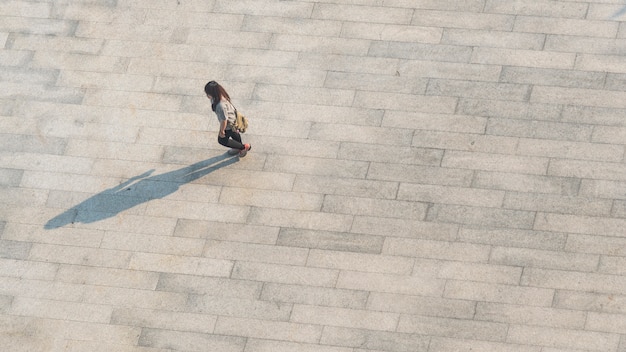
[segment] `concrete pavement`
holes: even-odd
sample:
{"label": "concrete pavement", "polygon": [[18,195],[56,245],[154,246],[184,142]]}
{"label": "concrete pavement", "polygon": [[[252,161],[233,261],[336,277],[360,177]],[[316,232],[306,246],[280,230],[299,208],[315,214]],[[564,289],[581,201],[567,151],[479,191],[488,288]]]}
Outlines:
{"label": "concrete pavement", "polygon": [[[512,352],[626,352],[626,4],[619,0],[558,1],[542,0],[4,0],[0,2],[0,346],[6,352],[101,352],[229,351],[402,352],[503,351]],[[217,122],[202,88],[211,79],[224,84],[236,106],[251,119],[244,139],[254,146],[246,158],[229,157],[217,142]]]}

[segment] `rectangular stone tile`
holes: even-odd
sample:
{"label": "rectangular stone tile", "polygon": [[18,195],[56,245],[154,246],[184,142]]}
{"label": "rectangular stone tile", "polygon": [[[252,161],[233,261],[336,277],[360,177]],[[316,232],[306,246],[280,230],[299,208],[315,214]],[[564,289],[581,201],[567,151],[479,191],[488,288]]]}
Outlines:
{"label": "rectangular stone tile", "polygon": [[369,56],[401,59],[427,61],[437,61],[459,63],[467,64],[471,56],[471,47],[454,45],[409,43],[407,42],[373,41],[370,47]]}
{"label": "rectangular stone tile", "polygon": [[558,290],[555,297],[554,308],[563,309],[570,309],[579,311],[596,312],[615,313],[624,314],[626,311],[626,296],[617,294],[610,294],[590,292]]}
{"label": "rectangular stone tile", "polygon": [[[394,58],[378,57],[361,57],[327,54],[305,53],[299,53],[296,68],[302,68],[315,69],[327,71],[332,71],[373,74],[394,75],[397,70],[398,59]],[[360,105],[355,105],[345,104],[349,107],[360,108]],[[285,103],[303,103],[298,101],[282,101]],[[326,105],[339,105],[337,104],[327,103]],[[310,104],[316,104],[316,102],[311,101]],[[308,103],[305,99],[304,103]]]}
{"label": "rectangular stone tile", "polygon": [[584,125],[579,125],[570,123],[548,122],[528,120],[491,118],[486,129],[487,134],[507,136],[554,140],[561,141],[566,141],[589,142],[593,131],[592,126]]}
{"label": "rectangular stone tile", "polygon": [[453,80],[431,79],[427,88],[426,95],[455,96],[459,97],[477,99],[486,99],[520,101],[527,101],[531,90],[530,86],[523,84],[480,82],[472,82],[457,80]]}
{"label": "rectangular stone tile", "polygon": [[22,16],[10,17],[12,16],[3,16],[3,22],[0,28],[1,31],[10,33],[14,32],[21,33],[26,33],[40,35],[55,35],[65,37],[71,35],[74,31],[75,25],[72,21],[68,21],[48,18],[30,18]]}
{"label": "rectangular stone tile", "polygon": [[390,293],[370,292],[367,304],[367,309],[370,310],[429,316],[465,319],[470,319],[474,317],[476,304],[470,301],[447,299],[439,297],[430,297]]}
{"label": "rectangular stone tile", "polygon": [[449,132],[472,133],[484,133],[487,122],[486,118],[478,116],[464,115],[440,114],[393,111],[387,110],[383,118],[382,125],[391,128],[415,129],[417,134],[421,131],[438,131]]}
{"label": "rectangular stone tile", "polygon": [[[57,86],[80,88],[100,89],[119,90],[129,92],[143,92],[151,90],[154,82],[154,78],[150,76],[120,74],[116,73],[111,73],[84,71],[78,71],[62,70],[56,82]],[[89,82],[88,86],[84,82]]]}
{"label": "rectangular stone tile", "polygon": [[280,303],[238,298],[226,297],[219,297],[204,295],[190,295],[187,304],[187,309],[193,313],[210,314],[214,315],[277,321],[289,321],[289,318],[292,313],[292,304]]}
{"label": "rectangular stone tile", "polygon": [[244,179],[247,188],[286,191],[291,191],[293,186],[295,175],[288,172],[278,171],[266,171],[223,168],[216,172],[212,172],[202,177],[197,182],[202,185],[221,186],[240,187]]}
{"label": "rectangular stone tile", "polygon": [[504,200],[504,208],[520,210],[535,211],[594,216],[610,216],[612,204],[611,200],[595,199],[591,199],[584,197],[571,197],[548,194],[532,193],[518,193],[508,192]]}
{"label": "rectangular stone tile", "polygon": [[14,187],[19,186],[25,170],[17,169],[6,168],[2,167],[4,168],[0,168],[0,185],[7,187]]}
{"label": "rectangular stone tile", "polygon": [[611,237],[599,235],[587,235],[569,234],[566,241],[565,250],[571,252],[605,255],[626,256],[626,238],[620,237]]}
{"label": "rectangular stone tile", "polygon": [[[31,251],[32,243],[17,241],[4,240],[0,240],[0,258],[11,259],[26,259]],[[4,222],[0,222],[0,237],[2,237],[2,233],[4,226]],[[382,248],[382,240],[380,245]]]}
{"label": "rectangular stone tile", "polygon": [[365,56],[369,50],[370,42],[369,40],[351,38],[325,37],[304,35],[288,34],[273,34],[272,39],[272,43],[270,47],[273,50],[335,54],[361,56]]}
{"label": "rectangular stone tile", "polygon": [[340,347],[328,346],[324,346],[317,344],[309,344],[294,342],[274,341],[270,340],[250,339],[246,344],[246,352],[284,352],[291,351],[314,352],[351,352],[352,349]]}
{"label": "rectangular stone tile", "polygon": [[592,141],[598,143],[603,143],[616,144],[614,147],[618,150],[623,147],[617,146],[626,140],[626,127],[602,126],[595,126],[594,131],[592,137]]}
{"label": "rectangular stone tile", "polygon": [[366,291],[333,288],[309,286],[293,285],[274,283],[265,283],[259,299],[272,302],[280,302],[316,306],[338,307],[342,308],[359,309],[364,309],[370,293]]}
{"label": "rectangular stone tile", "polygon": [[[351,106],[364,107],[374,109],[385,109],[394,111],[402,111],[402,114],[410,116],[410,114],[416,112],[442,114],[450,114],[454,113],[458,98],[454,97],[413,95],[408,94],[396,93],[357,91]],[[398,106],[398,101],[402,101],[404,104]]]}
{"label": "rectangular stone tile", "polygon": [[245,188],[223,187],[220,194],[219,199],[219,203],[244,206],[252,206],[295,210],[308,211],[314,211],[319,210],[322,206],[324,198],[321,194],[315,194],[299,192],[288,192],[250,189]]}
{"label": "rectangular stone tile", "polygon": [[576,57],[574,53],[551,52],[543,51],[482,47],[478,47],[474,49],[470,63],[477,64],[482,64],[525,67],[560,69],[570,69],[574,68],[575,61]]}
{"label": "rectangular stone tile", "polygon": [[548,269],[571,270],[586,272],[594,272],[598,267],[600,260],[599,256],[587,254],[530,249],[499,247],[494,247],[490,255],[490,263],[528,268],[529,267],[536,267]]}
{"label": "rectangular stone tile", "polygon": [[288,156],[269,155],[265,165],[264,171],[286,173],[292,173],[310,175],[339,177],[364,178],[367,172],[368,163],[359,161],[352,161],[332,159],[310,158],[298,157],[296,162],[296,157]]}
{"label": "rectangular stone tile", "polygon": [[626,181],[626,166],[622,163],[599,162],[589,161],[570,160],[560,159],[551,159],[548,171],[548,175],[558,176],[575,177],[595,179],[605,180],[622,181]]}
{"label": "rectangular stone tile", "polygon": [[260,226],[245,224],[236,224],[220,222],[213,222],[201,220],[178,219],[173,235],[180,237],[199,238],[250,243],[269,244],[275,244],[277,239],[280,228],[267,226]]}
{"label": "rectangular stone tile", "polygon": [[519,344],[515,344],[474,340],[464,339],[457,339],[438,337],[433,337],[428,348],[430,352],[440,352],[473,351],[473,350],[486,351],[515,352],[538,352],[543,351],[540,346],[531,346]]}
{"label": "rectangular stone tile", "polygon": [[477,302],[475,320],[486,321],[498,322],[508,324],[539,326],[544,326],[554,328],[579,329],[583,329],[586,323],[587,318],[587,314],[583,311],[559,309],[544,307],[536,307],[506,304],[490,303]]}
{"label": "rectangular stone tile", "polygon": [[399,275],[386,273],[377,273],[350,271],[341,271],[337,284],[337,288],[375,292],[436,297],[441,297],[445,284],[445,280],[430,277],[420,276]]}
{"label": "rectangular stone tile", "polygon": [[202,254],[204,257],[229,260],[244,260],[252,262],[258,262],[293,265],[305,265],[308,256],[309,250],[304,248],[297,248],[275,245],[253,244],[237,242],[206,240]]}
{"label": "rectangular stone tile", "polygon": [[424,184],[455,186],[469,186],[473,175],[473,171],[466,169],[456,169],[437,167],[413,165],[378,163],[371,163],[367,175],[367,179],[374,180],[389,181],[408,182]]}
{"label": "rectangular stone tile", "polygon": [[[260,8],[255,11],[254,16],[247,16],[243,18],[241,30],[246,31],[290,34],[313,35],[323,37],[328,37],[337,36],[342,32],[342,28],[347,25],[339,21],[329,20],[310,19],[303,16],[299,18],[293,18],[286,16],[281,12],[280,16],[259,16],[258,11],[264,11]],[[272,5],[264,4],[263,8]],[[241,11],[249,11],[249,9],[241,9]]]}
{"label": "rectangular stone tile", "polygon": [[[442,279],[457,280],[463,280],[504,284],[509,284],[513,285],[518,284],[522,273],[522,269],[511,264],[493,261],[488,264],[476,263],[469,263],[453,261],[446,261],[435,264],[437,277]],[[416,272],[420,270],[420,265],[416,263]]]}
{"label": "rectangular stone tile", "polygon": [[315,267],[344,270],[356,270],[368,272],[379,273],[402,274],[406,275],[411,273],[414,263],[413,259],[408,258],[375,254],[356,253],[313,249],[309,253],[307,260],[307,267]]}
{"label": "rectangular stone tile", "polygon": [[621,73],[626,73],[626,64],[623,63],[623,55],[608,55],[586,54],[582,54],[577,57],[575,68],[579,70]]}
{"label": "rectangular stone tile", "polygon": [[604,236],[626,237],[624,230],[626,224],[626,219],[618,219],[606,217],[595,217],[575,215],[569,215],[546,213],[538,213],[534,228],[535,230],[549,231],[566,232],[578,234],[586,234]]}
{"label": "rectangular stone tile", "polygon": [[67,302],[28,298],[20,297],[14,297],[10,311],[10,314],[64,320],[101,323],[109,323],[112,312],[112,307],[101,305],[72,302]]}
{"label": "rectangular stone tile", "polygon": [[583,3],[568,4],[564,5],[557,1],[545,0],[531,2],[521,1],[516,1],[512,2],[503,0],[487,0],[485,7],[486,12],[518,15],[535,16],[541,16],[561,18],[584,18],[587,13],[588,5]]}
{"label": "rectangular stone tile", "polygon": [[[624,155],[624,147],[616,145],[602,144],[600,143],[613,143],[620,138],[618,128],[611,129],[606,126],[595,126],[592,135],[592,143],[580,142],[558,141],[543,139],[539,139],[521,138],[517,147],[518,154],[545,157],[552,157],[570,159],[578,159],[598,161],[609,161],[618,162],[622,160]],[[626,138],[626,131],[623,137]]]}
{"label": "rectangular stone tile", "polygon": [[106,158],[115,155],[117,159],[150,162],[159,162],[163,154],[163,147],[155,145],[143,145],[113,142],[105,142],[74,139],[70,139],[67,144],[65,154],[71,156],[98,158]]}
{"label": "rectangular stone tile", "polygon": [[[318,158],[337,158],[340,142],[332,142],[316,140],[264,135],[255,134],[248,139],[254,147],[254,152],[261,155],[266,154],[272,154],[278,151],[284,155],[298,156]],[[298,145],[298,148],[285,148],[285,145]],[[268,124],[267,128],[272,128]],[[255,132],[256,134],[256,125]]]}
{"label": "rectangular stone tile", "polygon": [[[72,214],[67,212],[61,214],[54,218],[50,219],[54,214],[55,210],[42,214],[42,208],[33,208],[14,206],[10,208],[16,213],[6,212],[8,222],[7,222],[4,230],[3,239],[27,242],[44,243],[66,245],[75,245],[94,248],[98,247],[103,235],[103,231],[71,227],[62,227],[73,221]],[[40,218],[33,218],[34,214],[42,215]],[[34,223],[36,224],[23,224],[26,222]],[[51,232],[46,232],[46,230],[56,230]]]}
{"label": "rectangular stone tile", "polygon": [[161,273],[156,288],[157,291],[173,292],[187,294],[203,294],[220,297],[228,297],[250,299],[254,299],[258,297],[262,288],[262,283],[253,281],[235,280],[227,278],[212,277],[196,275]]}
{"label": "rectangular stone tile", "polygon": [[624,264],[626,264],[626,260],[622,257],[608,256],[602,256],[598,268],[598,272],[601,273],[617,275],[625,275],[626,271],[624,268]]}
{"label": "rectangular stone tile", "polygon": [[162,272],[201,275],[221,277],[229,277],[234,264],[232,261],[219,259],[193,257],[191,256],[144,253],[138,252],[134,252],[129,265],[130,270],[138,270],[150,272]]}
{"label": "rectangular stone tile", "polygon": [[552,270],[533,268],[526,268],[522,277],[522,285],[533,287],[542,287],[562,290],[600,292],[608,294],[621,294],[624,290],[626,283],[623,277],[614,275],[595,273],[588,273],[569,271]]}
{"label": "rectangular stone tile", "polygon": [[277,3],[261,4],[253,0],[239,0],[235,1],[221,0],[216,0],[214,7],[208,7],[218,13],[230,13],[245,14],[259,16],[268,16],[293,18],[308,18],[313,8],[313,4],[307,3]]}
{"label": "rectangular stone tile", "polygon": [[48,195],[48,190],[38,190],[26,188],[22,188],[4,187],[2,193],[0,193],[0,203],[9,205],[26,206],[45,206]]}
{"label": "rectangular stone tile", "polygon": [[528,175],[500,172],[478,172],[472,184],[472,187],[521,192],[542,193],[566,195],[573,196],[577,194],[580,181],[572,177],[545,176],[537,175]]}
{"label": "rectangular stone tile", "polygon": [[121,307],[143,309],[152,309],[170,311],[183,311],[186,309],[187,295],[182,293],[164,292],[149,290],[102,286],[87,286],[82,299],[84,303],[100,304],[105,304],[112,307]]}
{"label": "rectangular stone tile", "polygon": [[153,310],[149,309],[117,308],[113,310],[111,318],[111,324],[120,325],[136,326],[144,328],[163,329],[204,333],[213,333],[218,317],[210,315],[198,314],[179,312]]}
{"label": "rectangular stone tile", "polygon": [[394,199],[396,195],[398,184],[397,182],[392,182],[367,180],[348,178],[339,178],[331,176],[326,176],[304,175],[300,174],[295,177],[295,181],[293,187],[294,191],[324,194],[330,194],[348,196],[361,196],[371,198]]}
{"label": "rectangular stone tile", "polygon": [[333,90],[311,87],[304,87],[284,86],[264,84],[257,84],[253,94],[253,99],[264,101],[290,103],[313,103],[323,105],[350,106],[354,99],[354,90],[333,89]]}
{"label": "rectangular stone tile", "polygon": [[557,18],[550,18],[542,14],[542,16],[517,16],[514,25],[513,31],[564,35],[569,35],[593,37],[615,38],[618,28],[617,23],[606,21],[599,21],[575,19]]}
{"label": "rectangular stone tile", "polygon": [[422,185],[410,183],[401,183],[398,192],[397,199],[416,202],[451,204],[492,207],[500,207],[503,203],[505,193],[500,191],[460,187],[429,185]]}
{"label": "rectangular stone tile", "polygon": [[[471,80],[485,82],[495,82],[499,81],[502,67],[498,65],[490,65],[474,64],[462,62],[445,62],[425,57],[421,59],[415,59],[403,60],[397,65],[400,76],[415,79],[417,78],[423,80],[430,78],[466,80]],[[422,89],[413,91],[413,93],[426,92],[426,86]]]}
{"label": "rectangular stone tile", "polygon": [[214,221],[219,221],[226,218],[230,218],[234,222],[244,223],[249,213],[249,207],[243,206],[196,202],[167,200],[163,199],[154,199],[147,203],[145,214],[147,216],[161,217],[180,218]]}
{"label": "rectangular stone tile", "polygon": [[384,242],[384,237],[379,235],[355,234],[340,232],[321,231],[297,229],[284,228],[280,230],[276,244],[282,246],[306,248],[363,253],[380,253]]}
{"label": "rectangular stone tile", "polygon": [[501,30],[506,31],[511,31],[514,23],[515,17],[507,15],[465,12],[462,17],[455,11],[443,11],[415,10],[411,23],[412,25],[439,27],[467,29]]}
{"label": "rectangular stone tile", "polygon": [[614,73],[608,73],[607,75],[607,79],[605,84],[605,88],[609,90],[614,90],[625,91],[626,89],[626,74]]}
{"label": "rectangular stone tile", "polygon": [[455,319],[409,315],[402,315],[399,322],[397,330],[399,332],[423,335],[424,336],[439,336],[457,338],[463,338],[473,340],[505,341],[508,328],[507,324],[479,321],[468,319]]}
{"label": "rectangular stone tile", "polygon": [[626,201],[620,201],[616,200],[614,201],[613,202],[613,208],[611,212],[612,217],[626,218]]}
{"label": "rectangular stone tile", "polygon": [[459,240],[464,242],[497,246],[544,249],[549,250],[563,250],[566,242],[570,237],[564,233],[547,232],[528,230],[506,229],[488,229],[472,227],[462,227],[459,231]]}
{"label": "rectangular stone tile", "polygon": [[42,140],[40,136],[16,134],[9,134],[1,133],[2,140],[0,143],[0,149],[4,152],[40,153],[44,154],[63,155],[66,149],[67,141],[63,139],[51,137]]}
{"label": "rectangular stone tile", "polygon": [[368,351],[410,352],[427,352],[430,338],[425,336],[395,332],[381,331],[377,331],[369,329],[355,329],[351,328],[327,326],[324,329],[322,336],[321,343],[330,345],[351,347],[364,349],[355,349],[355,352]]}
{"label": "rectangular stone tile", "polygon": [[490,250],[489,246],[437,240],[427,240],[407,238],[391,237],[387,237],[383,249],[383,254],[398,256],[405,256],[419,258],[439,259],[448,260],[452,259],[469,262],[482,263],[487,263]]}
{"label": "rectangular stone tile", "polygon": [[527,157],[499,154],[456,151],[446,151],[442,160],[441,167],[468,169],[474,169],[488,171],[503,171],[527,174],[537,174],[542,175],[546,173],[549,159],[541,157]]}
{"label": "rectangular stone tile", "polygon": [[170,349],[172,348],[189,351],[203,351],[207,349],[228,352],[243,352],[246,342],[245,338],[226,336],[222,336],[202,333],[186,332],[167,330],[144,328],[139,338],[138,345],[143,347]]}
{"label": "rectangular stone tile", "polygon": [[423,43],[436,44],[440,42],[443,30],[439,28],[424,26],[419,26],[395,24],[385,24],[366,22],[344,22],[341,31],[341,37],[367,39],[372,40],[395,41],[418,43]]}
{"label": "rectangular stone tile", "polygon": [[276,110],[280,110],[279,116],[284,119],[289,120],[303,121],[315,123],[337,123],[337,116],[341,116],[341,120],[344,124],[348,124],[358,126],[380,126],[384,111],[357,107],[341,106],[334,106],[318,105],[314,103],[309,104],[297,103],[282,103],[278,108],[273,108],[267,113],[273,115],[277,114]]}
{"label": "rectangular stone tile", "polygon": [[423,220],[426,215],[427,209],[427,204],[412,201],[408,202],[397,200],[386,200],[357,197],[350,197],[334,195],[325,195],[322,211],[337,214],[348,214],[362,216],[370,216],[417,219]]}
{"label": "rectangular stone tile", "polygon": [[436,204],[429,209],[427,220],[437,222],[454,223],[479,226],[496,227],[524,229],[532,229],[535,218],[535,211],[530,211],[512,210],[506,209],[456,205]]}
{"label": "rectangular stone tile", "polygon": [[161,94],[156,93],[134,92],[107,90],[98,89],[100,90],[87,91],[82,104],[92,106],[125,107],[134,107],[138,109],[167,111],[178,111],[181,105],[182,99],[180,96]]}
{"label": "rectangular stone tile", "polygon": [[299,305],[295,304],[293,308],[290,321],[297,323],[324,325],[345,327],[363,329],[389,331],[394,331],[398,322],[399,314],[394,313],[376,312],[362,310],[348,309],[332,307],[311,306]]}
{"label": "rectangular stone tile", "polygon": [[200,256],[205,242],[203,239],[185,238],[180,237],[147,235],[116,232],[106,232],[99,247],[103,248],[112,249],[120,251],[137,252],[160,253],[177,255]]}
{"label": "rectangular stone tile", "polygon": [[314,7],[311,17],[315,19],[319,19],[345,21],[352,21],[357,18],[361,22],[383,23],[392,24],[410,24],[412,13],[411,9],[374,6],[360,6],[331,4],[318,4]]}
{"label": "rectangular stone tile", "polygon": [[249,217],[246,222],[251,224],[282,227],[288,227],[312,230],[347,232],[350,228],[353,220],[353,216],[349,215],[313,212],[308,212],[289,210],[262,208],[251,208]]}
{"label": "rectangular stone tile", "polygon": [[[464,114],[471,116],[478,116],[515,119],[545,121],[557,121],[561,120],[563,107],[556,104],[546,104],[526,102],[504,101],[500,101],[476,99],[460,99],[457,113]],[[484,131],[476,132],[478,133],[484,133]]]}
{"label": "rectangular stone tile", "polygon": [[231,317],[218,317],[214,332],[215,334],[233,336],[239,336],[249,338],[253,338],[306,343],[310,343],[314,344],[318,342],[321,336],[323,327],[321,326],[305,324],[295,324],[291,323]]}
{"label": "rectangular stone tile", "polygon": [[332,287],[335,285],[338,275],[338,270],[323,268],[319,268],[285,265],[247,262],[236,262],[231,278],[236,279],[269,282],[287,284]]}
{"label": "rectangular stone tile", "polygon": [[560,52],[581,53],[601,55],[621,55],[624,51],[624,39],[604,38],[584,36],[556,35],[548,35],[546,41],[544,50]]}
{"label": "rectangular stone tile", "polygon": [[542,50],[545,39],[545,35],[540,33],[524,33],[505,31],[500,31],[476,29],[444,28],[441,40],[442,44],[463,45],[471,45],[477,47],[497,47],[513,49],[534,50]]}
{"label": "rectangular stone tile", "polygon": [[430,222],[420,221],[409,219],[384,218],[376,217],[367,217],[357,216],[354,220],[350,232],[364,234],[379,235],[389,237],[400,237],[445,240],[453,240],[457,238],[458,229],[458,225],[448,224],[439,224]]}
{"label": "rectangular stone tile", "polygon": [[585,328],[587,330],[610,333],[614,333],[618,334],[622,332],[626,327],[626,315],[622,314],[614,314],[598,313],[590,312],[588,316],[587,322]]}
{"label": "rectangular stone tile", "polygon": [[0,267],[0,275],[4,277],[13,277],[23,279],[52,280],[56,277],[59,266],[58,264],[39,262],[18,260],[16,259],[0,259],[1,266]]}
{"label": "rectangular stone tile", "polygon": [[[346,142],[361,143],[364,141],[374,144],[393,146],[406,146],[410,145],[412,136],[412,131],[408,130],[401,130],[389,128],[362,126],[350,126],[351,132],[350,134],[345,133],[347,126],[343,124],[322,124],[318,123],[313,125],[309,134],[308,138],[318,140]],[[388,138],[391,134],[395,137],[392,139]]]}
{"label": "rectangular stone tile", "polygon": [[26,326],[21,322],[13,323],[14,327],[19,327],[26,331],[30,330],[33,337],[48,338],[53,335],[55,339],[64,340],[78,340],[91,341],[95,343],[102,343],[114,341],[121,345],[135,345],[141,330],[139,327],[122,326],[116,326],[98,323],[71,321],[66,321],[55,319],[37,319],[27,318],[24,322]]}
{"label": "rectangular stone tile", "polygon": [[95,248],[72,246],[34,243],[30,248],[30,252],[28,256],[29,260],[64,264],[85,265],[123,269],[128,266],[131,256],[131,252]]}
{"label": "rectangular stone tile", "polygon": [[579,348],[595,351],[615,351],[619,343],[619,335],[595,332],[584,331],[569,329],[563,329],[512,325],[509,330],[507,341],[520,344],[527,343],[531,338],[535,345],[550,347],[568,349]]}
{"label": "rectangular stone tile", "polygon": [[554,290],[546,288],[526,287],[511,285],[472,282],[468,281],[448,281],[443,296],[443,298],[469,300],[483,302],[501,303],[514,304],[528,306],[551,307],[554,295]]}
{"label": "rectangular stone tile", "polygon": [[621,92],[601,90],[595,90],[587,89],[539,86],[534,86],[531,98],[531,102],[573,105],[597,107],[618,108],[622,109],[626,108],[625,98],[626,92]]}
{"label": "rectangular stone tile", "polygon": [[524,67],[503,67],[502,72],[501,81],[509,83],[528,84],[533,84],[549,86],[557,86],[579,88],[601,89],[603,87],[606,74],[602,72],[594,72],[565,70],[547,69]]}
{"label": "rectangular stone tile", "polygon": [[123,269],[97,267],[73,265],[60,265],[55,279],[63,282],[88,284],[93,285],[120,287],[143,289],[151,290],[155,288],[158,280],[158,273]]}

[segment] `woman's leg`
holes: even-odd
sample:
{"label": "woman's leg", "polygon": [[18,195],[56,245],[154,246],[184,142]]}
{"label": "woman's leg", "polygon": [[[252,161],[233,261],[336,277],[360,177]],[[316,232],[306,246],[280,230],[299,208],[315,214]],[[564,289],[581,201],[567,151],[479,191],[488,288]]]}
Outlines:
{"label": "woman's leg", "polygon": [[242,142],[240,134],[231,130],[226,130],[225,133],[225,137],[218,137],[218,143],[224,146],[229,147],[235,149],[241,150],[245,149],[245,147],[242,143]]}

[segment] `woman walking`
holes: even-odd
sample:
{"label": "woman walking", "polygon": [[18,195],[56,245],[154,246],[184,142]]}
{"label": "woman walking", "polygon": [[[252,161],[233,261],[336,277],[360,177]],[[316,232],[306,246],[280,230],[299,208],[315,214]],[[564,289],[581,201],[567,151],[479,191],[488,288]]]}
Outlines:
{"label": "woman walking", "polygon": [[243,158],[251,148],[250,144],[243,144],[240,133],[232,128],[232,126],[236,119],[235,107],[231,103],[229,95],[221,85],[214,81],[210,81],[205,86],[205,92],[207,96],[211,101],[212,109],[215,113],[219,122],[218,143],[224,146],[232,148],[227,152],[231,155],[238,155]]}

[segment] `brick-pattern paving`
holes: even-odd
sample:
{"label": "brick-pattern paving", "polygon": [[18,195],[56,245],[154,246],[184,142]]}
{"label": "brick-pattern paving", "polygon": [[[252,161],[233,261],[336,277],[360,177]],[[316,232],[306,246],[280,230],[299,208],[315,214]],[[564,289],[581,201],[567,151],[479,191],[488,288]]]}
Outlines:
{"label": "brick-pattern paving", "polygon": [[[504,351],[509,352],[626,351],[626,3],[617,0],[1,0],[0,7],[0,344],[6,352],[150,352],[183,351],[258,352],[415,352]],[[209,79],[221,82],[252,122],[245,137],[254,147],[246,158],[229,157],[216,141],[218,126],[202,87]]]}

